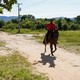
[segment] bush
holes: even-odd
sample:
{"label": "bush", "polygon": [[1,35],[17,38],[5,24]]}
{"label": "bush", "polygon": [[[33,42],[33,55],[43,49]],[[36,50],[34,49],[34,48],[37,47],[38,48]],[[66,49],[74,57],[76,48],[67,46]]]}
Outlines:
{"label": "bush", "polygon": [[2,28],[5,29],[11,29],[12,30],[17,28],[17,24],[12,23],[10,24],[7,25],[6,23]]}
{"label": "bush", "polygon": [[67,25],[68,24],[64,24],[63,26],[63,30],[68,30],[69,29]]}
{"label": "bush", "polygon": [[80,28],[80,26],[75,24],[74,26],[74,24],[72,25],[71,26],[71,30],[79,30]]}
{"label": "bush", "polygon": [[5,22],[2,20],[0,20],[0,27],[1,29],[3,25],[4,27]]}

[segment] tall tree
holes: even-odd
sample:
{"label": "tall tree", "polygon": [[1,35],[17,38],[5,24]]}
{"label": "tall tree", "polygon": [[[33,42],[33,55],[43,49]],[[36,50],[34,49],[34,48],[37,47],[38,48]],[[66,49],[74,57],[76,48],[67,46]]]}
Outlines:
{"label": "tall tree", "polygon": [[0,20],[0,27],[1,29],[3,25],[4,27],[5,22],[2,20]]}
{"label": "tall tree", "polygon": [[27,17],[27,15],[23,15],[21,18],[21,21],[26,19]]}
{"label": "tall tree", "polygon": [[57,23],[58,25],[59,30],[62,30],[62,21],[61,23],[62,19],[59,19]]}
{"label": "tall tree", "polygon": [[68,22],[71,22],[70,18],[65,18],[67,17],[63,18]]}
{"label": "tall tree", "polygon": [[3,9],[5,9],[9,11],[11,11],[12,7],[13,4],[17,3],[17,0],[0,0],[0,13],[2,14],[3,13]]}
{"label": "tall tree", "polygon": [[78,24],[79,23],[80,25],[80,15],[75,18]]}
{"label": "tall tree", "polygon": [[34,16],[29,14],[27,17],[30,19],[33,19],[34,21],[35,17]]}

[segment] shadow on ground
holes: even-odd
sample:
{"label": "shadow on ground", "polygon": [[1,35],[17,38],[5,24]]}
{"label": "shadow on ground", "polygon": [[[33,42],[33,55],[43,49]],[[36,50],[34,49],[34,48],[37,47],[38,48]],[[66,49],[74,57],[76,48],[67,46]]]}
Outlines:
{"label": "shadow on ground", "polygon": [[46,63],[49,63],[49,67],[55,67],[54,60],[56,60],[56,57],[54,56],[50,56],[50,54],[48,55],[43,54],[45,53],[41,53],[41,61],[39,61],[37,62],[44,64],[42,65],[46,65]]}

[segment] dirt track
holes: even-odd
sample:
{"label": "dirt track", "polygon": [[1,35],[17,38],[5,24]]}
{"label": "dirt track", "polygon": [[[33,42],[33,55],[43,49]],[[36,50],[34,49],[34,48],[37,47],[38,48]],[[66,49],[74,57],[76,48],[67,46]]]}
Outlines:
{"label": "dirt track", "polygon": [[[0,32],[0,40],[5,41],[6,43],[6,48],[9,48],[14,51],[14,50],[17,51],[18,51],[30,61],[36,69],[38,71],[45,74],[49,77],[49,80],[80,80],[80,55],[79,55],[72,53],[68,53],[70,52],[63,50],[65,49],[58,48],[58,49],[54,54],[55,57],[52,57],[50,54],[49,44],[47,47],[47,51],[46,54],[43,54],[44,50],[44,45],[42,44],[38,44],[40,43],[35,42],[31,35],[21,34],[14,35],[10,35],[6,33],[2,32]],[[2,48],[0,48],[0,54],[3,55],[10,53],[10,50],[8,50],[8,51]]]}

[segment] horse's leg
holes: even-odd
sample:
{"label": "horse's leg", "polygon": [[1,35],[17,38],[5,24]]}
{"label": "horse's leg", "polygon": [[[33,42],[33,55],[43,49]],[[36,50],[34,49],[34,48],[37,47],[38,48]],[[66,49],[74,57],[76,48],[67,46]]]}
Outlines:
{"label": "horse's leg", "polygon": [[55,48],[54,53],[57,49],[56,44],[55,42],[54,47]]}
{"label": "horse's leg", "polygon": [[46,42],[45,45],[45,51],[44,54],[46,51]]}
{"label": "horse's leg", "polygon": [[50,44],[50,48],[52,56],[53,56],[53,48],[52,44]]}
{"label": "horse's leg", "polygon": [[44,41],[45,49],[44,53],[46,53],[46,38],[44,38]]}

